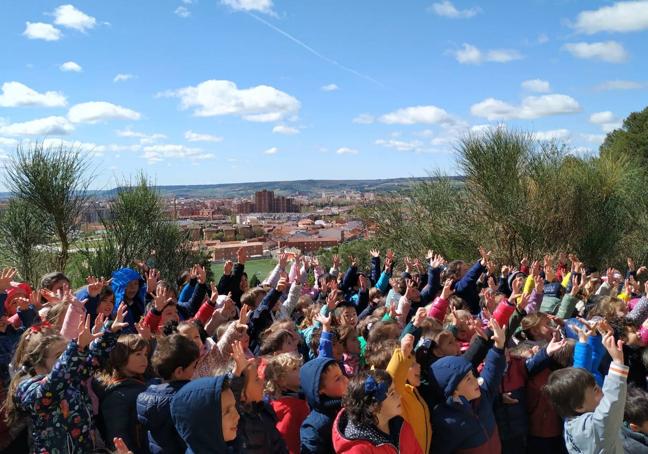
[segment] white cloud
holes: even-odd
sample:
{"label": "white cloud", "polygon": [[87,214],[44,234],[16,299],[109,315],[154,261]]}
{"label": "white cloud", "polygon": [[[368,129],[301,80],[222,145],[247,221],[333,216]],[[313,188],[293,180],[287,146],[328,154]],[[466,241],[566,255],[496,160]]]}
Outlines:
{"label": "white cloud", "polygon": [[542,33],[537,37],[537,43],[540,44],[544,44],[548,42],[549,40],[548,34]]}
{"label": "white cloud", "polygon": [[119,73],[113,78],[113,82],[115,83],[123,81],[126,81],[134,78],[135,76],[131,74]]}
{"label": "white cloud", "polygon": [[256,11],[264,13],[272,14],[274,12],[272,10],[273,4],[272,0],[221,0],[221,3],[237,11]]}
{"label": "white cloud", "polygon": [[214,135],[206,134],[196,133],[190,130],[185,132],[184,136],[187,141],[192,142],[221,142],[223,139],[223,137]]}
{"label": "white cloud", "polygon": [[604,111],[591,114],[589,120],[591,123],[599,125],[603,131],[607,133],[619,128],[622,126],[622,121],[616,118],[612,111]]}
{"label": "white cloud", "polygon": [[188,18],[191,14],[191,12],[184,6],[180,6],[176,8],[175,12],[173,13],[182,18]]}
{"label": "white cloud", "polygon": [[357,150],[352,148],[346,147],[341,147],[336,150],[337,155],[338,154],[357,154],[360,152]]}
{"label": "white cloud", "polygon": [[390,113],[385,114],[379,117],[379,121],[386,124],[399,124],[408,125],[420,123],[427,124],[453,124],[455,121],[444,109],[431,105],[425,106],[417,106],[402,108]]}
{"label": "white cloud", "polygon": [[550,85],[548,81],[543,80],[539,79],[534,79],[530,80],[523,81],[521,85],[523,89],[534,92],[543,93],[547,93],[551,91]]}
{"label": "white cloud", "polygon": [[187,147],[183,145],[173,144],[157,144],[144,147],[142,157],[151,163],[159,162],[169,158],[178,158],[187,159],[193,161],[205,160],[214,158],[213,153],[205,153],[202,149]]}
{"label": "white cloud", "polygon": [[339,90],[339,87],[335,84],[333,83],[322,86],[321,89],[323,91],[330,92]]}
{"label": "white cloud", "polygon": [[524,56],[517,51],[509,49],[498,49],[483,51],[473,45],[467,43],[463,43],[462,48],[455,51],[451,51],[457,61],[462,64],[480,64],[485,62],[506,63],[516,60],[522,59]]}
{"label": "white cloud", "polygon": [[352,121],[353,123],[360,124],[372,124],[375,120],[374,116],[364,113],[355,117]]}
{"label": "white cloud", "polygon": [[77,63],[73,61],[68,61],[59,66],[59,70],[66,72],[80,72],[82,71],[82,67]]}
{"label": "white cloud", "polygon": [[245,89],[239,89],[234,82],[223,80],[207,80],[195,86],[191,86],[159,94],[159,96],[169,96],[181,98],[181,109],[194,108],[193,112],[194,116],[204,117],[230,115],[235,115],[249,121],[262,122],[272,122],[279,121],[297,114],[301,106],[300,102],[294,97],[271,86],[261,85]]}
{"label": "white cloud", "polygon": [[16,123],[0,126],[0,134],[12,136],[16,136],[31,135],[35,136],[58,135],[66,135],[74,132],[74,127],[66,118],[58,116],[49,116],[51,117],[42,118],[24,122]]}
{"label": "white cloud", "polygon": [[445,0],[441,2],[435,3],[428,9],[431,11],[440,16],[451,18],[469,18],[473,17],[481,12],[481,9],[478,7],[474,7],[462,10],[458,10],[449,0]]}
{"label": "white cloud", "polygon": [[579,33],[592,34],[599,32],[630,32],[648,29],[648,1],[634,1],[616,2],[612,5],[603,7],[597,10],[584,11],[579,14],[573,26]]}
{"label": "white cloud", "polygon": [[540,141],[554,141],[552,140],[566,141],[570,139],[571,135],[570,131],[566,129],[555,129],[557,130],[539,131],[535,132],[534,135],[535,138]]}
{"label": "white cloud", "polygon": [[581,108],[578,102],[573,98],[569,96],[560,94],[550,94],[552,95],[530,96],[523,99],[521,105],[513,105],[503,101],[493,98],[488,98],[481,102],[471,106],[471,114],[475,116],[486,118],[490,120],[529,119],[533,119],[546,116],[579,112]]}
{"label": "white cloud", "polygon": [[40,93],[19,82],[13,81],[3,83],[1,88],[3,93],[0,96],[0,107],[20,107],[27,106],[50,107],[65,107],[67,104],[66,98],[61,92],[51,91]]}
{"label": "white cloud", "polygon": [[134,131],[129,128],[125,128],[127,129],[115,131],[116,135],[120,137],[129,138],[138,138],[141,144],[150,144],[160,140],[167,139],[166,135],[158,133],[148,134],[140,132]]}
{"label": "white cloud", "polygon": [[284,125],[276,125],[272,130],[273,133],[281,134],[286,135],[295,135],[300,133],[299,129],[291,127]]}
{"label": "white cloud", "polygon": [[277,147],[273,147],[266,149],[263,153],[267,155],[273,155],[277,153],[279,151]]}
{"label": "white cloud", "polygon": [[36,23],[26,22],[26,27],[23,33],[23,35],[29,39],[39,39],[47,41],[56,41],[60,39],[63,33],[58,29],[50,24],[38,22]]}
{"label": "white cloud", "polygon": [[124,107],[107,102],[98,101],[96,102],[89,102],[77,104],[71,107],[68,113],[69,120],[74,123],[95,123],[112,119],[135,120],[139,120],[141,116],[138,112]]}
{"label": "white cloud", "polygon": [[581,137],[588,142],[596,144],[600,144],[604,141],[606,136],[603,134],[581,134]]}
{"label": "white cloud", "polygon": [[61,26],[74,29],[82,32],[94,28],[96,24],[96,20],[95,18],[84,13],[70,4],[58,6],[53,13],[55,17],[54,23]]}
{"label": "white cloud", "polygon": [[574,56],[581,59],[592,59],[604,61],[610,63],[621,63],[626,61],[629,56],[627,52],[621,44],[615,41],[608,41],[604,42],[600,42],[588,43],[584,42],[572,43],[568,43],[563,46],[563,49],[568,51]]}
{"label": "white cloud", "polygon": [[417,140],[407,141],[391,139],[380,139],[375,141],[375,144],[400,151],[407,152],[409,151],[418,152],[422,151],[423,147],[423,142]]}
{"label": "white cloud", "polygon": [[613,90],[623,90],[642,89],[648,87],[648,84],[633,81],[621,80],[610,80],[612,81],[607,81],[601,84],[596,87],[597,89],[602,91]]}

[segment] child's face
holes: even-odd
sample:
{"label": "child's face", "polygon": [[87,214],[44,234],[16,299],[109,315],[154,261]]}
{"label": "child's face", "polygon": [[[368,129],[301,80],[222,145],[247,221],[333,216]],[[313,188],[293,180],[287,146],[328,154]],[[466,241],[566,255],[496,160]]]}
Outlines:
{"label": "child's face", "polygon": [[113,310],[114,306],[114,295],[110,295],[100,301],[97,311],[107,317],[110,316]]}
{"label": "child's face", "polygon": [[125,375],[132,376],[143,375],[148,365],[147,348],[142,348],[141,350],[134,352],[129,355],[127,363],[124,369]]}
{"label": "child's face", "polygon": [[644,434],[648,434],[648,420],[644,422],[640,425],[634,424],[630,424],[631,429],[636,432],[641,432]]}
{"label": "child's face", "polygon": [[280,383],[279,383],[282,388],[287,390],[294,391],[298,391],[300,387],[300,383],[299,368],[297,367],[293,367],[283,376]]}
{"label": "child's face", "polygon": [[463,397],[469,401],[479,398],[481,396],[481,392],[479,384],[477,379],[471,370],[459,383],[456,389],[453,394],[454,397]]}
{"label": "child's face", "polygon": [[415,361],[409,369],[408,372],[407,380],[409,384],[417,388],[420,384],[421,372],[421,368],[418,362]]}
{"label": "child's face", "polygon": [[234,395],[230,388],[221,392],[221,414],[223,438],[225,442],[233,441],[237,435],[237,428],[240,417],[236,407],[236,403]]}
{"label": "child's face", "polygon": [[379,412],[380,417],[387,421],[388,421],[394,417],[401,415],[401,400],[400,396],[396,391],[393,382],[389,387],[386,399],[382,403],[380,407]]}
{"label": "child's face", "polygon": [[161,314],[161,319],[160,323],[163,327],[168,321],[172,320],[178,322],[179,318],[177,310],[177,306],[173,305],[167,305],[163,310]]}
{"label": "child's face", "polygon": [[603,394],[601,388],[597,385],[588,387],[585,391],[585,395],[583,405],[579,408],[575,409],[580,413],[584,413],[593,412],[596,408],[602,398]]}
{"label": "child's face", "polygon": [[136,295],[139,289],[139,282],[138,280],[134,280],[129,282],[125,290],[125,298],[129,300],[132,300]]}
{"label": "child's face", "polygon": [[293,353],[298,351],[299,342],[293,333],[289,336],[285,337],[280,350],[278,353]]}
{"label": "child's face", "polygon": [[438,357],[452,356],[456,356],[460,354],[460,347],[455,338],[450,332],[441,336],[438,340],[439,341],[437,345],[433,350],[434,355]]}
{"label": "child's face", "polygon": [[191,340],[198,346],[199,350],[202,350],[203,344],[198,330],[195,326],[189,325],[184,325],[179,329],[179,333],[183,336]]}
{"label": "child's face", "polygon": [[353,326],[353,327],[357,326],[358,320],[356,309],[352,307],[346,307],[341,311],[340,322],[341,326]]}
{"label": "child's face", "polygon": [[360,342],[359,341],[357,337],[353,336],[346,338],[346,351],[347,353],[355,355],[360,354],[361,350]]}
{"label": "child's face", "polygon": [[533,337],[533,339],[540,340],[551,341],[554,333],[553,329],[549,325],[547,319],[542,319],[538,324],[538,325],[530,329],[531,334]]}
{"label": "child's face", "polygon": [[247,403],[258,402],[263,401],[264,387],[264,382],[258,374],[258,363],[254,363],[247,367],[246,376],[246,381],[244,391],[242,394],[242,400]]}
{"label": "child's face", "polygon": [[347,390],[348,378],[344,376],[338,364],[331,364],[322,375],[320,385],[320,395],[323,395],[334,398],[339,398],[343,397]]}
{"label": "child's face", "polygon": [[48,350],[47,356],[44,359],[45,363],[43,367],[47,370],[47,373],[52,370],[55,364],[63,353],[67,347],[67,343],[64,339],[60,339],[52,346]]}

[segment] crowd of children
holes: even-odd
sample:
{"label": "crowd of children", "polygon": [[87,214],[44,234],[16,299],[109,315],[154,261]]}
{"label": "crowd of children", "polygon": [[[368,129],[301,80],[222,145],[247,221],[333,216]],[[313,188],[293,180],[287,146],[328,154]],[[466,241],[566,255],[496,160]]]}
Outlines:
{"label": "crowd of children", "polygon": [[317,258],[280,253],[276,267],[258,286],[251,287],[245,270],[246,254],[240,249],[235,262],[227,261],[218,284],[208,282],[206,269],[197,264],[173,282],[160,280],[159,273],[140,262],[138,269],[116,269],[110,279],[89,277],[85,286],[73,292],[67,277],[58,271],[44,276],[36,288],[17,280],[13,268],[0,272],[0,452],[58,454],[108,452],[141,454],[184,453],[288,453],[292,454],[365,453],[648,453],[648,270],[629,259],[626,272],[590,269],[573,255],[546,256],[538,261],[499,265],[482,248],[475,264],[447,260],[429,250],[424,261],[370,251],[371,267],[363,271],[352,256],[345,272],[336,256],[331,269],[322,269]]}

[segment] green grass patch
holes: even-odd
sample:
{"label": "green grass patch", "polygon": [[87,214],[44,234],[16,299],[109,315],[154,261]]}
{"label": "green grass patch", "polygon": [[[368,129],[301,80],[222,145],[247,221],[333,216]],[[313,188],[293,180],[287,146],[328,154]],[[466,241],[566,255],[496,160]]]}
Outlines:
{"label": "green grass patch", "polygon": [[[245,265],[245,271],[248,275],[248,279],[251,279],[253,275],[256,275],[259,281],[263,281],[276,265],[277,262],[271,258],[265,258],[261,259],[249,259]],[[223,262],[210,265],[214,276],[214,282],[218,283],[223,273]]]}

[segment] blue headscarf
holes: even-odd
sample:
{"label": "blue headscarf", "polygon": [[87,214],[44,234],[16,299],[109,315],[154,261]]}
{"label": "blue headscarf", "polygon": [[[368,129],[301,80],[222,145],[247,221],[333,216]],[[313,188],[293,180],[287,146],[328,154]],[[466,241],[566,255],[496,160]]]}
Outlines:
{"label": "blue headscarf", "polygon": [[129,268],[122,268],[112,273],[112,286],[115,296],[115,302],[113,310],[113,314],[116,313],[119,306],[123,301],[126,288],[131,281],[139,281],[139,289],[135,298],[144,304],[147,290],[146,285],[139,273]]}

